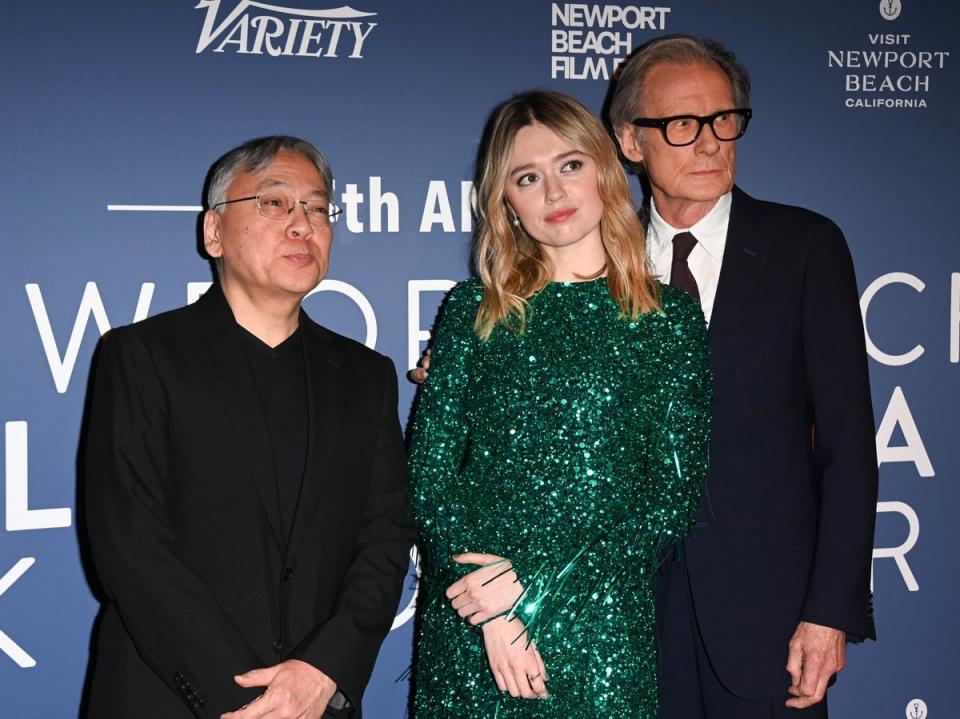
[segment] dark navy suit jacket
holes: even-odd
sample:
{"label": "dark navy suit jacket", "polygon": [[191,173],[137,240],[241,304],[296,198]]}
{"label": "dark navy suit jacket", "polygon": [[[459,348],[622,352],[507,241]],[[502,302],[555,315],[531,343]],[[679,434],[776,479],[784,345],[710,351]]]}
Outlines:
{"label": "dark navy suit jacket", "polygon": [[869,585],[878,481],[874,428],[863,331],[852,261],[842,233],[830,220],[807,210],[756,200],[734,187],[730,220],[710,329],[714,379],[713,423],[709,471],[697,524],[685,546],[696,614],[708,655],[720,679],[731,693],[748,698],[783,697],[791,679],[785,670],[788,641],[801,620],[837,628],[861,638],[875,638]]}

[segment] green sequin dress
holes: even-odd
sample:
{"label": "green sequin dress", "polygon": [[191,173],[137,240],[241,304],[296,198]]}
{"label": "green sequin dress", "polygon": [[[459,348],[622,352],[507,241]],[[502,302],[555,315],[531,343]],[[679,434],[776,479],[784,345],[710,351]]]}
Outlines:
{"label": "green sequin dress", "polygon": [[[483,288],[477,280],[462,282],[451,291],[435,331],[430,376],[420,396],[411,435],[410,465],[414,511],[420,528],[423,571],[415,671],[414,719],[539,717],[561,719],[588,717],[654,719],[657,709],[653,576],[659,549],[687,532],[694,518],[707,465],[711,386],[706,328],[700,308],[690,296],[665,285],[660,291],[664,311],[621,320],[604,278],[577,283],[550,283],[529,301],[526,330],[520,335],[499,327],[485,343],[476,337],[472,327]],[[442,593],[449,584],[475,567],[453,563],[450,556],[467,550],[509,557],[526,592],[516,610],[536,642],[549,675],[549,699],[516,699],[498,690],[487,664],[480,630],[458,616]]]}

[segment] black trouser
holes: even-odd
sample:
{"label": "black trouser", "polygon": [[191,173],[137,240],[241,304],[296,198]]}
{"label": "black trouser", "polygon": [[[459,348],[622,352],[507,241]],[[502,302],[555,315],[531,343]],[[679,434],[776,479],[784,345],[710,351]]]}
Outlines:
{"label": "black trouser", "polygon": [[[697,621],[692,599],[687,565],[682,551],[672,552],[664,559],[657,577],[657,632],[659,655],[659,671],[660,719],[828,719],[826,700],[804,710],[790,709],[784,703],[788,697],[785,686],[782,698],[746,699],[734,695],[725,688],[714,671],[707,655]],[[785,644],[783,659],[785,665],[787,658],[787,648]]]}

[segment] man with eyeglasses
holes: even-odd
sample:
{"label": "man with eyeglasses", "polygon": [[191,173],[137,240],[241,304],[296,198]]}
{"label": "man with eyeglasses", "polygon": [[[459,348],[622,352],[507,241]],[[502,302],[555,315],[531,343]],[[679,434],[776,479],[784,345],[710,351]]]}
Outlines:
{"label": "man with eyeglasses", "polygon": [[687,36],[668,36],[648,43],[623,65],[610,100],[610,119],[623,153],[649,183],[648,254],[660,278],[697,296],[710,326],[715,391],[710,466],[698,520],[688,540],[666,552],[657,580],[662,718],[667,719],[767,719],[775,717],[827,717],[825,691],[835,673],[844,667],[846,639],[876,638],[869,590],[877,485],[874,428],[858,295],[850,254],[840,230],[830,220],[805,210],[753,199],[735,186],[736,144],[750,121],[748,74],[732,55],[715,42]]}
{"label": "man with eyeglasses", "polygon": [[405,490],[405,457],[397,414],[396,374],[391,360],[314,323],[299,305],[327,272],[333,228],[332,177],[325,158],[313,145],[294,137],[276,136],[251,141],[225,154],[211,169],[203,228],[204,247],[217,266],[218,282],[195,304],[111,332],[104,338],[97,362],[85,451],[85,511],[92,555],[106,597],[96,633],[86,716],[107,719],[360,717],[361,699],[380,646],[394,618],[414,536]]}

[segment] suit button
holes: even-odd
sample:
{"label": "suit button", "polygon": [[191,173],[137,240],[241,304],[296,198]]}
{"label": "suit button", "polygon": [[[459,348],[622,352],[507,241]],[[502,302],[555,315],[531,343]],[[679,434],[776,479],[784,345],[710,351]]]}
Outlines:
{"label": "suit button", "polygon": [[295,576],[295,571],[291,568],[285,568],[282,574],[282,580],[287,582],[293,580]]}
{"label": "suit button", "polygon": [[278,639],[274,641],[272,646],[273,650],[277,653],[283,653],[284,646],[281,640]]}

